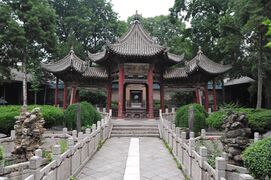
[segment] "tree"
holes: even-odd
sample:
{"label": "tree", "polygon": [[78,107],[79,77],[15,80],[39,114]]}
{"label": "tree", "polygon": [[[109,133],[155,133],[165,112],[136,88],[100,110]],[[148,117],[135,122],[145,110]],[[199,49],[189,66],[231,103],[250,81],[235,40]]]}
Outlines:
{"label": "tree", "polygon": [[59,41],[58,51],[57,58],[61,58],[67,54],[70,49],[70,46],[73,45],[76,53],[83,59],[87,58],[86,57],[86,51],[95,52],[99,51],[102,47],[107,41],[111,42],[115,41],[116,37],[120,35],[125,31],[125,27],[123,27],[123,22],[117,20],[117,14],[113,11],[111,3],[106,0],[68,0],[70,1],[62,0],[50,0],[50,4],[53,6],[56,11],[57,16],[57,33]]}
{"label": "tree", "polygon": [[171,15],[175,20],[189,20],[191,24],[190,32],[192,33],[188,34],[193,42],[193,44],[203,45],[204,53],[214,60],[223,60],[223,62],[230,63],[233,65],[233,69],[229,75],[230,77],[234,78],[247,75],[258,79],[258,89],[257,108],[261,108],[262,100],[262,84],[268,84],[261,81],[269,81],[265,75],[269,70],[268,69],[270,62],[267,61],[270,52],[268,52],[264,46],[266,39],[265,32],[266,30],[261,23],[265,18],[270,16],[270,12],[271,2],[264,0],[242,0],[238,1],[232,0],[197,0],[191,1],[179,0],[175,0],[175,4],[171,10]]}
{"label": "tree", "polygon": [[[23,70],[24,74],[23,87],[23,105],[27,105],[27,81],[26,74],[28,70],[27,68],[32,62],[39,62],[43,59],[50,57],[54,50],[55,45],[56,41],[55,34],[55,25],[56,19],[55,12],[46,0],[34,1],[36,0],[25,0],[23,1],[19,0],[2,0],[1,5],[0,11],[2,16],[0,20],[1,27],[1,49],[4,50],[1,56],[2,56],[6,64],[9,64],[9,62],[14,62],[18,61],[22,62]],[[38,64],[40,63],[33,63]]]}

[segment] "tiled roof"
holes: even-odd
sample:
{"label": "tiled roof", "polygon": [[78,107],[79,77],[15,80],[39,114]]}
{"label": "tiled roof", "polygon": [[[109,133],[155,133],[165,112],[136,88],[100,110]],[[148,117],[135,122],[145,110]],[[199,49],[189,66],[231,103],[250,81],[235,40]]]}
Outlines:
{"label": "tiled roof", "polygon": [[120,55],[133,56],[153,56],[158,54],[163,53],[166,48],[162,46],[161,46],[151,38],[143,28],[141,24],[138,20],[134,20],[132,26],[126,35],[125,35],[116,43],[107,45],[108,48],[113,52]]}
{"label": "tiled roof", "polygon": [[102,59],[106,56],[107,51],[105,49],[101,52],[95,53],[93,54],[88,51],[88,56],[90,60],[94,62],[97,61],[101,60]]}
{"label": "tiled roof", "polygon": [[88,67],[84,73],[83,74],[84,77],[97,78],[108,78],[108,75],[105,68],[99,67]]}
{"label": "tiled roof", "polygon": [[184,59],[184,54],[180,55],[173,54],[171,53],[167,53],[167,55],[169,59],[170,60],[178,63],[179,62],[183,61]]}
{"label": "tiled roof", "polygon": [[202,53],[201,48],[199,48],[199,52],[198,52],[197,56],[194,57],[191,61],[187,62],[186,67],[186,69],[187,73],[191,73],[198,68],[200,68],[205,71],[211,74],[221,74],[226,72],[232,68],[232,66],[230,65],[224,65],[216,63],[215,62],[211,60],[206,56]]}
{"label": "tiled roof", "polygon": [[53,73],[63,72],[64,71],[70,68],[80,73],[84,72],[86,66],[86,62],[82,60],[77,56],[75,54],[72,48],[71,50],[67,56],[66,56],[62,59],[56,62],[51,63],[47,64],[41,63],[41,67],[47,71]]}
{"label": "tiled roof", "polygon": [[224,86],[229,86],[241,84],[247,84],[255,82],[255,80],[249,77],[245,76],[235,79],[230,80],[224,83]]}
{"label": "tiled roof", "polygon": [[163,79],[170,79],[179,78],[183,78],[188,77],[188,73],[187,75],[186,70],[184,67],[180,68],[176,67],[178,68],[168,68],[165,72],[163,77],[165,78]]}

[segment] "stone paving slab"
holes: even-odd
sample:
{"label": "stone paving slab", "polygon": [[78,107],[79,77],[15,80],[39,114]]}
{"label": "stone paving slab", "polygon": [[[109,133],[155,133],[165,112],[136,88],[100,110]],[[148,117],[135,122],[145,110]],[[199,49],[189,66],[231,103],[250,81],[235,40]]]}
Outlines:
{"label": "stone paving slab", "polygon": [[[78,175],[77,179],[86,180],[123,180],[125,169],[128,153],[130,141],[131,138],[127,137],[115,137],[107,140],[105,144],[102,147],[86,165]],[[139,140],[140,164],[140,179],[143,180],[184,180],[182,173],[178,168],[172,156],[168,151],[164,145],[162,140],[156,138],[140,137]]]}

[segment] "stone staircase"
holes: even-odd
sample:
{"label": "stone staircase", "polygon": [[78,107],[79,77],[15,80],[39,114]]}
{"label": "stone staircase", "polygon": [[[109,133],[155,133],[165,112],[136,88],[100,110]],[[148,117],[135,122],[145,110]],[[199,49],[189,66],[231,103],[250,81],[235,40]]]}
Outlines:
{"label": "stone staircase", "polygon": [[159,132],[158,125],[156,124],[113,124],[113,127],[111,133],[111,137],[160,137]]}

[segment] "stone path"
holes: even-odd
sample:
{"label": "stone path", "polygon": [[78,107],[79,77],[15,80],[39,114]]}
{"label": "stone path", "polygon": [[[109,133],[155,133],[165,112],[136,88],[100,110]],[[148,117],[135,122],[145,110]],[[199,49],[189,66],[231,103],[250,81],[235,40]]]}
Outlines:
{"label": "stone path", "polygon": [[[126,164],[130,142],[131,138],[127,137],[117,138],[109,138],[103,146],[86,165],[78,175],[77,179],[86,180],[123,180]],[[178,168],[173,158],[163,144],[162,140],[156,138],[140,137],[139,140],[140,171],[140,179],[143,180],[178,180],[184,180],[182,173]]]}

